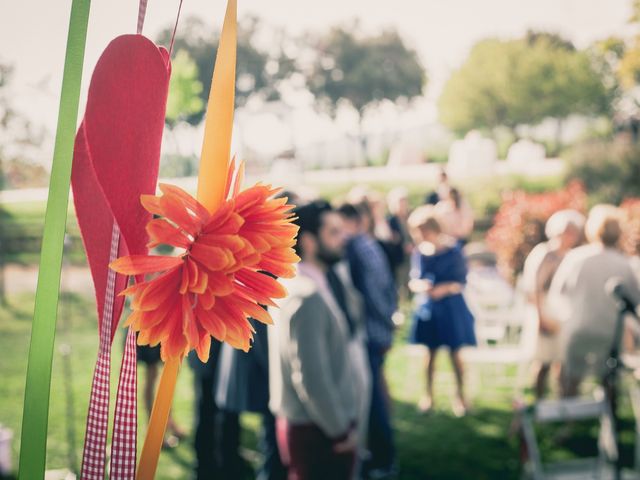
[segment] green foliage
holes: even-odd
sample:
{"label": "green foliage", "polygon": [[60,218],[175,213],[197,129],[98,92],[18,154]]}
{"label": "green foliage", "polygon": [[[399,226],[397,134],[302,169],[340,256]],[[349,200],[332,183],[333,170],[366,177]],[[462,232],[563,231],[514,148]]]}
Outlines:
{"label": "green foliage", "polygon": [[601,79],[593,68],[589,55],[585,52],[575,50],[571,44],[554,35],[530,32],[525,39],[505,41],[496,39],[487,39],[476,44],[462,67],[453,73],[444,88],[439,104],[441,122],[452,130],[461,134],[473,129],[494,129],[500,125],[513,129],[522,124],[537,124],[549,117],[562,119],[572,114],[597,114],[605,111],[608,105],[606,92]]}
{"label": "green foliage", "polygon": [[12,91],[8,88],[10,84],[13,71],[12,66],[0,62],[0,132],[3,132],[0,136],[0,190],[7,188],[21,188],[46,186],[49,174],[43,166],[33,162],[28,153],[29,149],[41,144],[45,130],[35,131],[31,122],[13,107]]}
{"label": "green foliage", "polygon": [[[638,106],[634,89],[640,82],[640,34],[628,39],[612,36],[598,42],[592,47],[596,66],[601,71],[613,102],[620,100],[627,104],[625,108],[620,109],[617,120],[622,123],[637,114]],[[632,15],[629,19],[629,23],[633,24],[636,29],[640,21],[640,0],[632,0]],[[630,104],[634,106],[632,112],[629,108]]]}
{"label": "green foliage", "polygon": [[638,180],[640,176],[640,146],[620,141],[616,142],[590,141],[576,146],[567,153],[566,158],[568,163],[567,180],[576,179],[582,181],[590,195],[591,203],[605,202],[614,204],[618,204],[626,198],[640,196],[640,184]]}
{"label": "green foliage", "polygon": [[[238,28],[236,91],[235,99],[237,107],[244,105],[252,95],[260,94],[272,100],[278,97],[277,89],[280,81],[292,73],[293,61],[280,51],[263,51],[257,47],[256,34],[260,26],[259,21],[254,17],[241,18]],[[200,18],[190,17],[185,20],[175,39],[174,50],[178,52],[182,50],[187,52],[197,66],[197,78],[201,86],[199,97],[206,104],[209,94],[219,37],[217,33],[207,27]],[[168,45],[173,31],[173,24],[162,31],[157,38],[158,43]],[[203,119],[204,109],[193,113],[185,120],[192,124],[197,124]],[[267,69],[269,62],[275,62],[275,68]]]}
{"label": "green foliage", "polygon": [[633,0],[632,3],[632,15],[629,20],[630,23],[636,23],[640,22],[640,0]]}
{"label": "green foliage", "polygon": [[620,63],[627,49],[625,42],[620,38],[612,36],[596,42],[588,49],[593,68],[601,78],[609,96],[609,102],[612,103],[622,92],[621,88],[622,80],[620,73]]}
{"label": "green foliage", "polygon": [[640,83],[640,38],[636,38],[630,47],[626,49],[624,54],[620,60],[618,68],[618,74],[624,87],[629,89]]}
{"label": "green foliage", "polygon": [[[0,210],[0,263],[12,263],[24,265],[34,265],[38,263],[41,251],[42,237],[42,228],[45,216],[46,202],[5,203]],[[86,265],[86,258],[72,201],[70,203],[66,226],[66,234],[64,258],[66,262],[76,265]]]}
{"label": "green foliage", "polygon": [[197,159],[182,155],[176,154],[174,155],[163,155],[161,158],[159,176],[165,178],[187,177],[195,175],[197,173],[196,164]]}
{"label": "green foliage", "polygon": [[528,30],[525,36],[525,40],[529,46],[533,46],[540,42],[544,42],[555,49],[561,49],[567,51],[576,51],[574,44],[569,40],[556,33],[532,30]]}
{"label": "green foliage", "polygon": [[389,160],[390,150],[386,147],[381,153],[373,157],[367,157],[367,164],[371,166],[385,166]]}
{"label": "green foliage", "polygon": [[179,120],[202,113],[204,102],[201,96],[203,91],[202,84],[198,79],[198,69],[197,65],[186,50],[179,50],[172,61],[172,71],[169,89],[166,112],[166,122],[171,125],[176,124]]}
{"label": "green foliage", "polygon": [[313,67],[308,73],[307,81],[309,88],[321,104],[325,105],[330,111],[334,111],[340,101],[347,101],[362,115],[365,107],[385,99],[395,102],[402,98],[407,99],[421,95],[426,79],[425,71],[419,60],[416,52],[406,46],[397,32],[389,31],[370,37],[364,37],[344,28],[335,28],[320,40],[316,47],[318,55]]}
{"label": "green foliage", "polygon": [[427,159],[429,163],[433,163],[446,165],[448,161],[448,151],[430,149],[423,155]]}

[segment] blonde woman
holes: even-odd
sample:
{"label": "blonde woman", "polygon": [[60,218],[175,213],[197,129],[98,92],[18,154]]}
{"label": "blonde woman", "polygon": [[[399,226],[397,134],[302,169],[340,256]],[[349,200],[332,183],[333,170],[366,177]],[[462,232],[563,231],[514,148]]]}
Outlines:
{"label": "blonde woman", "polygon": [[467,409],[467,404],[464,393],[464,370],[459,348],[465,345],[475,345],[474,319],[464,300],[462,294],[466,281],[467,269],[464,257],[456,240],[444,233],[433,206],[422,206],[415,210],[409,218],[409,224],[416,246],[413,261],[410,288],[416,294],[417,304],[410,339],[413,343],[423,344],[430,350],[426,369],[427,389],[425,397],[420,401],[419,409],[425,413],[433,408],[434,398],[433,388],[435,372],[435,363],[438,350],[443,347],[448,348],[454,368],[457,385],[457,394],[453,406],[454,413],[458,416],[464,415]]}

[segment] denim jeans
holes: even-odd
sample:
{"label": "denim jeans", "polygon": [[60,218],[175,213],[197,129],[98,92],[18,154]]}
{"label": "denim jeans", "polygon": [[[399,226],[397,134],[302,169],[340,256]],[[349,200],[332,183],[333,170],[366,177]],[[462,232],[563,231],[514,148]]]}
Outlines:
{"label": "denim jeans", "polygon": [[368,344],[369,361],[371,370],[372,392],[369,420],[368,445],[371,456],[370,462],[367,466],[367,469],[383,469],[390,468],[393,464],[395,460],[395,448],[393,434],[383,380],[383,369],[386,351],[385,350],[372,344]]}

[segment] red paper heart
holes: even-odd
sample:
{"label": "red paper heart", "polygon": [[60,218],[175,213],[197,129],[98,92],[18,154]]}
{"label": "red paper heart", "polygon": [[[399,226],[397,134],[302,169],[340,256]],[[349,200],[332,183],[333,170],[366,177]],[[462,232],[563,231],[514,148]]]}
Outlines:
{"label": "red paper heart", "polygon": [[[150,216],[140,205],[140,195],[155,193],[170,74],[170,65],[168,52],[141,35],[123,35],[113,40],[101,55],[91,79],[85,115],[76,137],[72,175],[75,208],[95,287],[99,320],[101,325],[104,305],[113,222],[117,222],[121,232],[119,255],[146,253],[148,237],[145,228]],[[123,308],[123,297],[116,297],[114,305],[112,337],[117,328],[117,321]],[[126,286],[127,276],[117,275],[115,295]]]}

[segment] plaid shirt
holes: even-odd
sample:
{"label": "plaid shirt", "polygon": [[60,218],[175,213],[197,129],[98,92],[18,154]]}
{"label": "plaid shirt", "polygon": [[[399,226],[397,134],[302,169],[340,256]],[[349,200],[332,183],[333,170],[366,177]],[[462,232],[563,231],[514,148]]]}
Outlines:
{"label": "plaid shirt", "polygon": [[387,348],[392,345],[394,325],[391,318],[397,307],[397,295],[395,285],[388,261],[382,248],[376,240],[369,235],[361,234],[352,238],[347,247],[347,257],[351,271],[354,285],[363,296],[365,308],[365,321],[369,344],[376,347]]}

